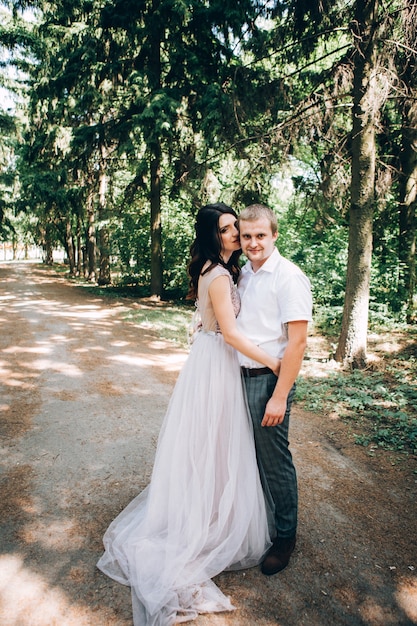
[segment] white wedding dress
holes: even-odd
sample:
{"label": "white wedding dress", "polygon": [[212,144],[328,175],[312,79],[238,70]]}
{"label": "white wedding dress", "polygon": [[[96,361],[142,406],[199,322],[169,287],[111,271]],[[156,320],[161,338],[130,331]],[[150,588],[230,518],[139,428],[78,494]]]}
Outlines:
{"label": "white wedding dress", "polygon": [[[256,565],[270,545],[266,509],[257,467],[252,430],[235,350],[226,344],[218,330],[208,293],[209,283],[221,274],[229,275],[225,268],[217,266],[200,279],[198,304],[202,327],[196,334],[188,357],[175,386],[160,433],[151,482],[111,524],[104,536],[105,552],[96,565],[114,580],[131,587],[134,625],[139,626],[167,626],[195,619],[199,613],[233,610],[233,604],[210,579],[224,570],[247,568]],[[236,314],[239,308],[238,294],[230,277],[232,296]]]}

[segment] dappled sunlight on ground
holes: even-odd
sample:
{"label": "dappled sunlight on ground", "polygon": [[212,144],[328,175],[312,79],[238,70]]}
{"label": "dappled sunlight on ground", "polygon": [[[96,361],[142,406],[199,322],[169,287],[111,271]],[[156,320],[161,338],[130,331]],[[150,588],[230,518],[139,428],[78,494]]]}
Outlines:
{"label": "dappled sunlight on ground", "polygon": [[383,338],[378,334],[370,332],[367,337],[369,345],[375,350],[379,352],[391,353],[395,353],[399,351],[404,346],[403,342],[400,337],[396,338],[395,336],[395,332],[389,333],[389,337]]}
{"label": "dappled sunlight on ground", "polygon": [[362,604],[360,608],[360,613],[362,617],[364,624],[370,625],[395,624],[389,617],[386,613],[386,608],[379,605],[372,597],[368,597]]}
{"label": "dappled sunlight on ground", "polygon": [[[129,366],[146,367],[151,365],[160,367],[167,371],[178,371],[185,360],[185,353],[180,352],[171,354],[164,353],[163,355],[156,354],[156,355],[136,356],[124,354],[116,355],[109,357],[109,360],[117,361]],[[161,350],[161,349],[166,348],[166,342],[159,344],[157,349]],[[153,344],[157,342],[151,342],[150,347],[156,347]]]}
{"label": "dappled sunlight on ground", "polygon": [[396,595],[397,601],[399,605],[413,624],[417,624],[417,579],[407,579],[403,580],[399,583]]}
{"label": "dappled sunlight on ground", "polygon": [[19,346],[10,346],[2,351],[6,354],[15,354],[13,355],[22,354],[46,354],[50,352],[50,348],[49,343],[42,347],[42,344],[38,343],[35,347]]}
{"label": "dappled sunlight on ground", "polygon": [[71,603],[61,589],[49,585],[41,576],[25,565],[23,559],[18,555],[8,555],[0,556],[0,616],[2,626],[87,626],[105,624],[105,621],[100,622],[100,613],[92,611],[85,606]]}
{"label": "dappled sunlight on ground", "polygon": [[42,516],[42,519],[36,519],[25,525],[24,529],[20,532],[20,537],[27,545],[36,544],[46,550],[52,550],[60,552],[66,552],[82,548],[85,542],[85,538],[79,534],[77,535],[76,523],[72,520],[67,518],[57,520],[55,519],[48,519]]}
{"label": "dappled sunlight on ground", "polygon": [[118,355],[114,355],[108,358],[110,361],[114,361],[122,363],[125,365],[130,366],[141,367],[145,367],[150,365],[150,361],[149,356],[144,357],[137,355],[120,354]]}
{"label": "dappled sunlight on ground", "polygon": [[42,372],[46,370],[49,370],[57,372],[69,377],[81,377],[83,373],[81,370],[72,364],[64,363],[49,359],[37,359],[31,363],[30,367],[34,369]]}
{"label": "dappled sunlight on ground", "polygon": [[27,373],[23,374],[16,371],[8,367],[2,367],[3,364],[0,363],[0,379],[6,387],[18,387],[23,390],[29,390],[34,388],[34,384],[30,381],[35,379],[36,375],[31,376],[31,375]]}

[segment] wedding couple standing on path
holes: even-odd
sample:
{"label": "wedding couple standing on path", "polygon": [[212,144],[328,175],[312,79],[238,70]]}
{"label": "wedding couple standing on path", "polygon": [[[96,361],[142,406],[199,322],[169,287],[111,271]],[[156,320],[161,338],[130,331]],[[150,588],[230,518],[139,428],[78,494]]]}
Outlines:
{"label": "wedding couple standing on path", "polygon": [[[169,626],[194,619],[201,613],[233,610],[233,605],[211,579],[222,571],[252,567],[260,563],[263,574],[272,575],[285,568],[295,547],[297,522],[297,478],[288,444],[289,417],[296,379],[302,363],[312,306],[310,282],[300,269],[280,255],[276,248],[277,224],[275,213],[260,204],[248,207],[238,216],[229,206],[220,203],[204,206],[197,214],[189,268],[191,294],[196,298],[201,319],[186,362],[177,380],[161,429],[150,483],[110,525],[104,536],[105,551],[97,566],[112,579],[131,587],[134,626]],[[241,249],[249,260],[241,272],[238,263]]]}

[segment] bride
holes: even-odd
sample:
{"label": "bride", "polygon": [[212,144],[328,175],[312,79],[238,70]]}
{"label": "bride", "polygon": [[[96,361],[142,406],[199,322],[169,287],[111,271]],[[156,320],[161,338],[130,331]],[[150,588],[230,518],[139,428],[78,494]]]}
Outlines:
{"label": "bride", "polygon": [[236,350],[278,373],[279,361],[262,350],[238,332],[235,321],[239,308],[239,297],[235,285],[239,271],[240,244],[235,211],[222,203],[204,206],[197,214],[189,268],[191,293],[197,300],[200,322],[187,359],[179,376],[168,406],[159,437],[151,482],[110,525],[104,536],[105,551],[96,566],[114,580],[131,587],[134,626],[167,626],[195,619],[199,613],[227,611],[235,608],[211,579],[222,571],[245,568],[257,565],[270,545],[266,508],[257,467],[252,431],[242,384]]}

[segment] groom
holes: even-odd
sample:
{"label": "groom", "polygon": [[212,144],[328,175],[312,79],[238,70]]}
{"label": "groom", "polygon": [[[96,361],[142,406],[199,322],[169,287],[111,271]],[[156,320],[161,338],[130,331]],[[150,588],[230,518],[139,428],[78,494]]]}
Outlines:
{"label": "groom", "polygon": [[245,208],[240,214],[238,220],[242,250],[249,260],[242,270],[238,286],[241,302],[241,309],[237,322],[240,331],[267,351],[282,359],[278,380],[270,369],[239,354],[254,431],[258,464],[266,499],[273,512],[275,528],[270,529],[273,543],[260,568],[265,575],[272,575],[284,569],[288,564],[296,542],[298,499],[297,479],[288,440],[290,411],[295,389],[295,382],[301,366],[306,345],[308,322],[312,320],[312,300],[310,282],[303,272],[294,264],[280,255],[275,245],[278,233],[276,217],[272,210],[262,205],[256,204]]}

